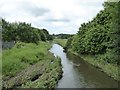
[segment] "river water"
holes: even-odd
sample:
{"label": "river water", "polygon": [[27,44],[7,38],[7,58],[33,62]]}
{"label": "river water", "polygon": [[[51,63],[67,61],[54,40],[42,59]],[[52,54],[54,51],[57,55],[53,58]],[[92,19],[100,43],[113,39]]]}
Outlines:
{"label": "river water", "polygon": [[87,63],[79,57],[74,55],[70,53],[67,53],[67,55],[64,51],[63,53],[63,49],[60,45],[56,44],[53,44],[53,46],[50,50],[50,52],[54,53],[55,56],[59,56],[61,58],[61,62],[63,67],[62,70],[63,68],[63,77],[59,80],[57,88],[117,88],[118,86],[118,82],[114,81],[113,79],[109,77],[104,73],[99,70],[91,65]]}

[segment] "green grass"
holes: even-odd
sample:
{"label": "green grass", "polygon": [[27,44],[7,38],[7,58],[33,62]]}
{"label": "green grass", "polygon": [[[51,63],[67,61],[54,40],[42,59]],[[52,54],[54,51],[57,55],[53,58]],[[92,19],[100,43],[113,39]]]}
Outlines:
{"label": "green grass", "polygon": [[89,63],[98,68],[109,76],[115,79],[115,80],[119,80],[119,79],[118,76],[119,78],[118,73],[118,66],[114,64],[107,63],[102,60],[98,60],[94,57],[89,55],[81,55],[82,58]]}
{"label": "green grass", "polygon": [[51,46],[47,43],[43,42],[39,42],[39,45],[38,45],[31,43],[22,43],[20,42],[16,44],[15,47],[9,50],[4,50],[2,56],[2,69],[3,67],[2,74],[5,76],[7,76],[11,77],[15,75],[16,75],[16,73],[27,67],[36,63],[43,59],[44,59],[45,55],[47,55],[48,51],[47,51]]}
{"label": "green grass", "polygon": [[116,80],[120,81],[120,77],[119,79],[120,75],[119,73],[118,75],[118,70],[120,70],[120,68],[117,66],[119,65],[107,63],[106,62],[102,60],[98,60],[98,58],[94,56],[88,55],[84,55],[82,54],[80,55],[76,53],[69,49],[68,51],[72,53],[81,57],[82,59],[83,57],[83,61],[84,60],[90,64],[96,67],[97,68],[98,68],[103,72],[107,74],[109,76],[115,79]]}
{"label": "green grass", "polygon": [[[57,83],[60,78],[62,74],[62,70],[60,58],[58,57],[54,57],[54,55],[48,51],[51,47],[53,45],[46,42],[39,42],[39,44],[37,45],[32,43],[28,43],[18,42],[12,49],[8,50],[4,50],[3,53],[2,60],[2,64],[3,72],[2,70],[3,76],[3,86],[7,88],[11,88],[15,86],[23,87],[30,88],[30,87],[35,88],[35,87],[40,88],[54,88],[57,84]],[[32,78],[34,78],[38,75],[39,76],[36,80],[32,81]]]}
{"label": "green grass", "polygon": [[65,47],[66,43],[67,43],[67,39],[54,39],[54,42],[57,44],[62,45],[60,46]]}
{"label": "green grass", "polygon": [[[44,73],[35,81],[31,82],[33,81],[29,80],[25,83],[21,85],[23,86],[20,87],[25,88],[33,87],[38,88],[55,88],[57,84],[57,83],[59,80],[61,76],[62,72],[62,70],[60,66],[61,66],[60,63],[60,58],[56,58],[55,60],[52,56],[49,56],[49,58],[48,60],[47,58],[47,62],[44,67],[45,69]],[[53,62],[52,64],[51,61],[49,59],[50,59],[52,58],[52,62]]]}

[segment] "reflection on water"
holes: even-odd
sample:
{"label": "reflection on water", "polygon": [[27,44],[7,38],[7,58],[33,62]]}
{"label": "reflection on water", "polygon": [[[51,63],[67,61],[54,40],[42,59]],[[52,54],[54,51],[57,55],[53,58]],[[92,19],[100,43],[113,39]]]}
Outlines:
{"label": "reflection on water", "polygon": [[81,58],[70,53],[67,53],[67,54],[63,52],[63,48],[60,46],[56,44],[54,44],[52,48],[49,50],[56,56],[57,56],[61,57],[61,61],[63,68],[63,77],[59,80],[57,88],[113,88],[118,87],[118,83],[99,70],[82,60]]}

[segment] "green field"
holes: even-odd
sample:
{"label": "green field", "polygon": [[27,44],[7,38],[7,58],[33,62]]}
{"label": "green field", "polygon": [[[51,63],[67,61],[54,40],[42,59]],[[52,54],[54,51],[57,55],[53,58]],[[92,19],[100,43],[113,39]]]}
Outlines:
{"label": "green field", "polygon": [[54,39],[54,42],[57,44],[62,45],[60,46],[65,47],[67,40],[68,39]]}
{"label": "green field", "polygon": [[[49,88],[54,88],[56,85],[60,76],[62,73],[60,58],[59,57],[55,58],[49,51],[52,45],[46,42],[42,42],[41,40],[38,45],[31,43],[26,43],[20,42],[16,43],[16,44],[12,49],[6,50],[3,51],[2,61],[2,65],[3,71],[2,69],[3,79],[3,86],[8,88],[20,86],[18,87],[30,87]],[[17,84],[16,82],[17,80]]]}

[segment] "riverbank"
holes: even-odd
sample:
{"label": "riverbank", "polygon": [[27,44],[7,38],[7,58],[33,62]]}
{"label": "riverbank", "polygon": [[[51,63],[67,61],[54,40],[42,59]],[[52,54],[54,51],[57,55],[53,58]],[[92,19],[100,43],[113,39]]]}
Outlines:
{"label": "riverbank", "polygon": [[[111,77],[115,80],[120,81],[120,77],[119,79],[120,75],[120,73],[119,75],[118,70],[120,70],[120,67],[119,69],[118,65],[107,63],[106,62],[102,60],[98,60],[97,56],[87,55],[82,55],[84,54],[79,55],[79,54],[70,49],[66,50],[76,55],[82,57],[80,58],[84,58],[82,59],[87,62],[97,68],[101,70],[100,71],[104,72],[106,74],[110,77]],[[56,39],[55,42],[56,43],[62,46],[62,47],[66,47],[63,45],[66,45],[66,41],[68,40],[65,41],[61,39],[57,40],[59,39]]]}
{"label": "riverbank", "polygon": [[70,49],[67,51],[75,55],[79,56],[85,61],[97,68],[101,70],[100,71],[104,72],[106,74],[110,77],[114,79],[115,80],[120,81],[120,78],[118,77],[120,77],[118,73],[118,69],[119,71],[120,69],[117,65],[113,64],[105,63],[104,61],[96,60],[98,59],[94,56],[88,55],[81,55],[83,54],[79,55],[79,54],[75,52]]}
{"label": "riverbank", "polygon": [[67,39],[54,39],[54,43],[61,45],[59,46],[65,47],[66,43],[67,43]]}
{"label": "riverbank", "polygon": [[55,88],[59,79],[60,79],[62,74],[62,70],[61,61],[59,57],[55,57],[52,53],[49,52],[49,50],[52,46],[52,44],[47,43],[49,42],[44,42],[40,41],[38,45],[31,43],[24,43],[20,42],[15,45],[12,49],[6,50],[3,51],[2,66],[2,68],[4,68],[2,72],[3,83],[3,87],[6,88],[11,88],[15,87],[24,88]]}

